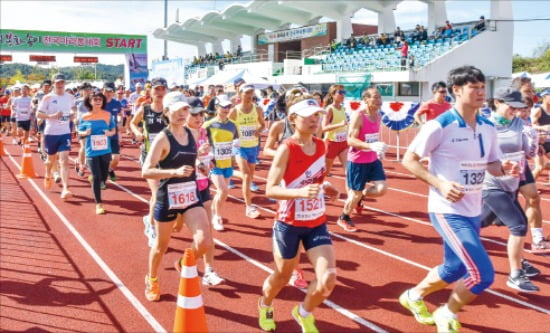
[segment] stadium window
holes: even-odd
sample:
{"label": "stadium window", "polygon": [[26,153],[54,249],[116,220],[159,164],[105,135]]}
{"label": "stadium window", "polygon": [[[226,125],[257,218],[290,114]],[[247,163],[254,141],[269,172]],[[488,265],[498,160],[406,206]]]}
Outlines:
{"label": "stadium window", "polygon": [[415,96],[415,97],[419,96],[419,82],[402,82],[398,83],[398,95],[401,96]]}

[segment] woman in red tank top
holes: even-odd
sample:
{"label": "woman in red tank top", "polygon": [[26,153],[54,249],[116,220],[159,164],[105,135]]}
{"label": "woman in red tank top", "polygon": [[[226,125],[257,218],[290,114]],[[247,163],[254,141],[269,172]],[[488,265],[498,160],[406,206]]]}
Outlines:
{"label": "woman in red tank top", "polygon": [[266,195],[279,201],[280,205],[273,230],[273,239],[275,270],[266,280],[263,285],[263,294],[259,301],[259,324],[264,331],[274,331],[276,326],[273,316],[273,300],[288,281],[299,259],[299,251],[301,244],[306,251],[315,271],[315,278],[311,282],[315,287],[309,288],[303,303],[293,308],[292,315],[305,333],[317,331],[314,318],[311,312],[329,296],[336,283],[335,256],[326,223],[324,196],[334,199],[340,194],[329,182],[323,182],[326,172],[324,143],[312,135],[319,130],[321,113],[325,112],[311,96],[300,96],[289,103],[289,119],[295,130],[294,134],[279,147],[269,172],[266,189]]}

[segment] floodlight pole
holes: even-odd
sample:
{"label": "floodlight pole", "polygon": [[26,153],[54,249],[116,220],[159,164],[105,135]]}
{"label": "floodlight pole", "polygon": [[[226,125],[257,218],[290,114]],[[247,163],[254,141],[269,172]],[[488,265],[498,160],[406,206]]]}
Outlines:
{"label": "floodlight pole", "polygon": [[[168,0],[164,0],[164,26],[165,30],[167,28],[168,20]],[[163,60],[167,60],[168,59],[167,48],[167,42],[168,42],[165,38],[164,43],[164,49]]]}

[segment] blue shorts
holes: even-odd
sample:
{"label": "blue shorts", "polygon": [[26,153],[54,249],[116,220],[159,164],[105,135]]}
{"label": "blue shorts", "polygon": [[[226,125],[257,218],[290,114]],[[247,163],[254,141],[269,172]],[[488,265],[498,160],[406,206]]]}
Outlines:
{"label": "blue shorts", "polygon": [[204,203],[209,201],[213,199],[212,198],[210,192],[210,185],[204,189],[200,191],[199,190],[199,195],[200,201]]}
{"label": "blue shorts", "polygon": [[444,261],[442,265],[438,266],[438,274],[441,279],[450,284],[462,278],[466,287],[473,293],[477,295],[487,288],[493,283],[495,274],[493,266],[489,257],[481,241],[479,233],[481,221],[480,216],[473,217],[469,217],[453,214],[429,213],[430,219],[435,229],[443,237],[443,247]]}
{"label": "blue shorts", "polygon": [[71,133],[59,135],[44,135],[45,151],[48,155],[54,155],[59,152],[66,151],[70,151],[71,145]]}
{"label": "blue shorts", "polygon": [[314,228],[301,227],[297,227],[278,221],[276,221],[273,227],[273,233],[272,237],[273,243],[273,250],[276,255],[284,259],[294,259],[298,254],[300,242],[302,243],[306,251],[312,248],[324,245],[332,245],[331,238],[325,223]]}
{"label": "blue shorts", "polygon": [[249,163],[257,163],[258,157],[259,146],[255,146],[257,147],[248,147],[250,148],[239,147],[237,151],[237,156],[239,156],[244,159]]}
{"label": "blue shorts", "polygon": [[198,207],[203,207],[202,202],[199,200],[197,203],[183,209],[169,209],[169,206],[167,204],[156,202],[154,209],[154,217],[157,222],[170,222],[176,219],[178,214],[183,214],[189,210]]}
{"label": "blue shorts", "polygon": [[233,175],[233,167],[223,168],[219,168],[215,167],[209,172],[213,175],[222,175],[227,179],[232,177]]}
{"label": "blue shorts", "polygon": [[347,163],[347,184],[349,188],[355,191],[363,191],[366,183],[373,181],[385,181],[386,178],[382,164],[380,160],[375,161],[370,163],[356,163],[349,161]]}
{"label": "blue shorts", "polygon": [[29,131],[30,129],[31,121],[29,120],[25,120],[27,121],[17,121],[17,126],[18,128],[22,128],[25,131]]}
{"label": "blue shorts", "polygon": [[120,148],[119,139],[118,137],[114,139],[112,137],[111,140],[111,154],[120,154]]}

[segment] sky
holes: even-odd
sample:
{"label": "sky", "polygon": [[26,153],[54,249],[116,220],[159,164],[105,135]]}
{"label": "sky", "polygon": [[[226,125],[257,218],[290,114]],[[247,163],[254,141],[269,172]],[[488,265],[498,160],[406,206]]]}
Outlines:
{"label": "sky", "polygon": [[[163,41],[153,37],[152,32],[164,25],[164,0],[134,1],[49,1],[0,0],[0,28],[5,29],[84,32],[99,33],[111,33],[148,35],[148,50],[149,68],[152,61],[160,59],[163,54]],[[514,54],[531,57],[535,48],[550,40],[550,20],[543,21],[516,22],[514,38]],[[168,0],[168,25],[176,22],[176,12],[179,8],[179,22],[193,17],[198,18],[212,10],[222,10],[234,3],[245,4],[249,1],[182,1]],[[447,0],[447,18],[452,22],[475,21],[482,15],[490,19],[490,0]],[[396,23],[404,30],[411,29],[417,24],[427,25],[427,5],[417,0],[402,1],[395,11]],[[550,19],[550,0],[527,1],[521,0],[513,0],[514,19]],[[168,57],[190,59],[198,53],[195,47],[168,41]],[[352,23],[377,24],[377,14],[364,10],[358,10],[352,19]],[[124,55],[87,54],[99,57],[99,62],[107,64],[123,64]],[[57,66],[73,66],[73,54],[56,53]],[[29,63],[28,53],[12,53],[14,62]],[[250,38],[241,39],[244,52],[250,49]],[[226,41],[222,44],[226,52],[230,44]],[[319,0],[320,5],[327,0]]]}

